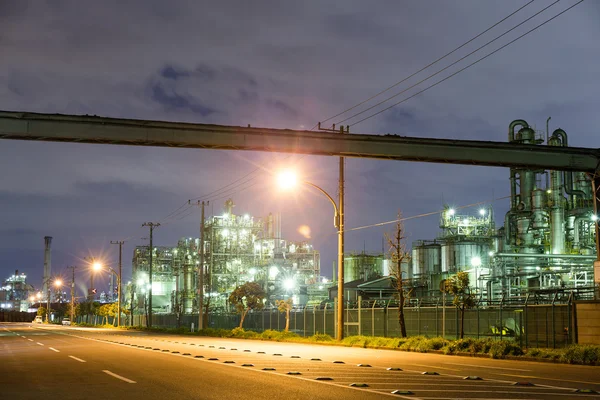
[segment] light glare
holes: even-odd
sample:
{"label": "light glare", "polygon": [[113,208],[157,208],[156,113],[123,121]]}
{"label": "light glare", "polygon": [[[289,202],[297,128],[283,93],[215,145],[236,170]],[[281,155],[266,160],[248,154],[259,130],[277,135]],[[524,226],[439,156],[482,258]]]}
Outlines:
{"label": "light glare", "polygon": [[288,170],[284,170],[279,173],[277,177],[277,180],[279,187],[285,190],[293,188],[297,183],[297,177],[294,171]]}
{"label": "light glare", "polygon": [[295,287],[295,283],[293,279],[286,279],[284,282],[284,288],[287,290],[291,290]]}

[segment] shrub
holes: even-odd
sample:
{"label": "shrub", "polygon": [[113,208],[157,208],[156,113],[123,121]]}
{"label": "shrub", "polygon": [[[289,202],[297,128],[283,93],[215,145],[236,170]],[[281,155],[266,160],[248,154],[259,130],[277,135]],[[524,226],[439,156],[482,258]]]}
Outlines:
{"label": "shrub", "polygon": [[491,344],[488,354],[493,358],[503,358],[508,355],[518,356],[523,355],[523,351],[520,346],[511,341],[496,341]]}
{"label": "shrub", "polygon": [[333,341],[333,338],[330,336],[326,334],[321,334],[317,333],[309,338],[311,341],[320,342],[329,342]]}
{"label": "shrub", "polygon": [[566,348],[563,353],[562,360],[571,364],[578,364],[593,365],[597,364],[600,358],[600,346],[586,345],[573,345]]}

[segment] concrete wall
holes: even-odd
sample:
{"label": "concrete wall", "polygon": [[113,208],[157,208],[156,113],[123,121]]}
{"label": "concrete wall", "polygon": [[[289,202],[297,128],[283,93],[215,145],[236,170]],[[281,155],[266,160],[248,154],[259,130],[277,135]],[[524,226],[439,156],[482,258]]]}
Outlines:
{"label": "concrete wall", "polygon": [[575,304],[576,315],[577,337],[579,344],[600,344],[600,301],[577,301]]}

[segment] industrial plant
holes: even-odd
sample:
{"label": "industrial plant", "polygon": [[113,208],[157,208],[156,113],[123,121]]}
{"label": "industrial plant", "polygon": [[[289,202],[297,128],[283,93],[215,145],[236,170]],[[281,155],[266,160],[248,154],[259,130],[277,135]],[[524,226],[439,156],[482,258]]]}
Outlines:
{"label": "industrial plant", "polygon": [[[419,240],[412,244],[412,267],[409,272],[413,286],[421,288],[421,293],[432,295],[439,294],[440,281],[459,271],[469,271],[471,285],[481,301],[491,301],[504,299],[523,300],[532,292],[537,296],[555,296],[563,289],[573,292],[576,298],[593,297],[594,275],[593,264],[596,259],[596,237],[595,228],[597,217],[593,210],[594,198],[591,180],[585,173],[535,170],[511,168],[509,173],[510,191],[510,209],[505,215],[503,227],[496,230],[492,207],[482,208],[476,216],[464,215],[447,205],[441,214],[440,222],[441,234],[435,240]],[[563,129],[557,129],[550,135],[534,130],[525,120],[515,120],[509,124],[508,142],[530,145],[568,146],[568,135]]]}
{"label": "industrial plant", "polygon": [[[530,295],[551,297],[563,292],[571,292],[579,299],[592,297],[594,284],[593,263],[596,258],[595,215],[593,211],[593,192],[590,177],[582,173],[511,168],[509,173],[510,193],[510,208],[504,217],[504,226],[497,229],[492,206],[486,206],[469,215],[447,205],[441,211],[439,226],[441,231],[437,239],[413,241],[410,261],[403,269],[411,297],[438,298],[443,280],[459,271],[468,271],[473,292],[482,303],[502,300],[523,301]],[[204,257],[206,302],[212,310],[226,310],[228,294],[238,285],[251,281],[259,282],[265,290],[269,304],[280,298],[293,297],[295,305],[313,305],[328,299],[328,291],[334,282],[321,276],[319,252],[309,243],[286,241],[281,236],[281,216],[270,214],[264,218],[233,214],[234,203],[231,199],[225,202],[223,213],[206,219],[204,225]],[[153,312],[190,314],[198,311],[197,301],[200,242],[199,238],[182,238],[174,246],[137,246],[133,255],[133,285],[130,289],[139,310],[147,306],[149,251],[153,252]],[[348,252],[345,256],[344,282],[373,281],[389,274],[389,260],[385,253],[368,253]],[[508,142],[530,145],[568,146],[568,135],[563,129],[557,129],[551,134],[534,130],[525,120],[515,120],[509,125]]]}
{"label": "industrial plant", "polygon": [[34,293],[34,287],[26,282],[26,275],[16,270],[15,273],[6,279],[0,289],[0,309],[10,311],[27,312],[32,302],[29,297]]}
{"label": "industrial plant", "polygon": [[[317,283],[322,283],[325,278],[320,276],[320,255],[309,242],[285,241],[281,236],[281,216],[270,214],[265,218],[258,218],[248,215],[237,215],[233,214],[234,202],[230,199],[225,202],[223,214],[210,217],[204,221],[204,258],[206,303],[212,311],[225,309],[229,293],[242,283],[253,281],[259,282],[265,291],[269,302],[285,297],[292,297],[296,304],[308,302],[309,291],[313,296],[326,295],[326,288],[318,289]],[[200,238],[181,238],[175,246],[152,246],[153,274],[152,281],[152,307],[154,312],[175,313],[180,312],[186,314],[198,312],[197,295],[200,258]],[[134,250],[132,265],[135,300],[138,309],[144,309],[148,292],[150,250],[149,246],[137,246]]]}

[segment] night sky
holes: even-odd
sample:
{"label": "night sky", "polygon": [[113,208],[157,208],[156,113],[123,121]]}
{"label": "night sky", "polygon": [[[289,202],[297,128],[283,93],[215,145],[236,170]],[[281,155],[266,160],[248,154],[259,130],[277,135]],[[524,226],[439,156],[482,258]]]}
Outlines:
{"label": "night sky", "polygon": [[[306,129],[362,101],[406,77],[480,33],[524,4],[527,0],[311,1],[62,1],[0,1],[0,110],[22,111],[298,129]],[[84,265],[83,257],[95,256],[116,267],[118,247],[108,242],[124,239],[124,282],[130,277],[133,246],[147,244],[148,229],[140,226],[148,220],[164,224],[155,231],[155,245],[174,245],[179,237],[199,236],[199,209],[184,207],[169,218],[164,218],[188,200],[204,196],[212,202],[207,213],[222,214],[224,201],[231,196],[236,204],[235,213],[262,216],[281,211],[283,238],[302,241],[299,226],[310,226],[310,240],[320,252],[323,275],[329,275],[337,250],[332,208],[326,198],[305,187],[294,194],[279,192],[270,173],[292,163],[304,178],[337,195],[337,158],[264,153],[0,141],[0,280],[17,270],[27,273],[31,284],[40,287],[43,271],[43,236],[53,236],[52,266],[54,274],[66,274],[68,265]],[[600,148],[600,79],[600,1],[587,1],[463,72],[392,109],[360,123],[352,124],[384,106],[348,121],[351,133],[397,134],[406,136],[507,141],[507,124],[521,118],[543,131],[550,115],[550,129],[564,128],[572,146]],[[494,202],[498,228],[508,207],[509,183],[507,169],[388,161],[347,159],[346,228],[393,220],[399,209],[405,217],[434,212],[448,202],[455,207],[504,197]],[[385,94],[391,96],[450,64],[553,2],[536,0],[511,18],[441,62]],[[401,101],[494,50],[577,2],[563,0],[472,56],[386,104]],[[383,233],[392,231],[394,225],[348,232],[346,251],[381,251]],[[438,215],[405,221],[409,244],[417,239],[433,239],[438,233]],[[477,207],[462,210],[475,215]],[[327,121],[339,123],[343,116]],[[81,273],[79,288],[85,287]]]}

